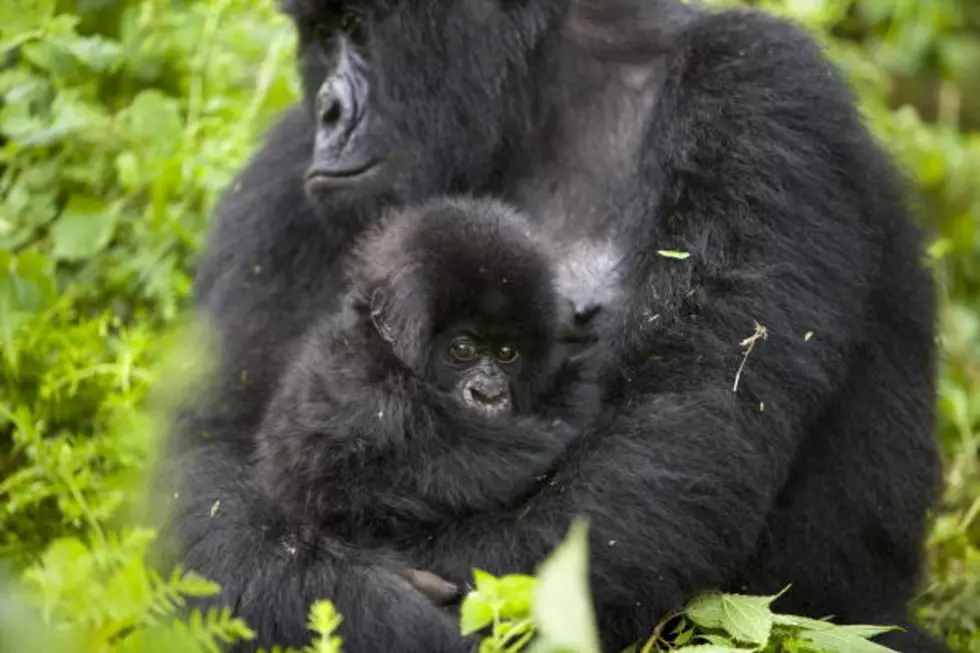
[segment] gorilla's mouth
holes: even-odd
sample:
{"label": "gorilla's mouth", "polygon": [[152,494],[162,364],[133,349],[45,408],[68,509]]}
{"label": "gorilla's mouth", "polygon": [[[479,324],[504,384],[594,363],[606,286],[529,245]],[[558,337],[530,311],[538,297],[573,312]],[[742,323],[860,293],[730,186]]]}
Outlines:
{"label": "gorilla's mouth", "polygon": [[468,408],[486,416],[495,416],[507,412],[511,409],[511,402],[509,393],[505,392],[488,392],[483,388],[476,385],[471,385],[463,391],[463,401]]}
{"label": "gorilla's mouth", "polygon": [[307,172],[305,180],[306,191],[315,194],[335,189],[347,187],[361,183],[375,175],[382,167],[383,159],[375,159],[354,167],[339,169],[332,169],[312,168]]}

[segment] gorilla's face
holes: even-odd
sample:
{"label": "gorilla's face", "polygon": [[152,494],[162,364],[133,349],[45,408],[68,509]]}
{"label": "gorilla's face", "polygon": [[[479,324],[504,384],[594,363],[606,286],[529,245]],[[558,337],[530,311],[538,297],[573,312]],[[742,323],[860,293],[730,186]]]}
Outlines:
{"label": "gorilla's face", "polygon": [[299,31],[300,64],[307,102],[315,117],[315,144],[306,184],[310,193],[366,193],[388,188],[409,201],[457,187],[478,187],[492,176],[494,163],[505,143],[520,143],[532,129],[535,98],[547,59],[542,42],[558,23],[566,0],[524,0],[515,3],[496,0],[418,0],[410,3],[375,0],[283,0]]}
{"label": "gorilla's face", "polygon": [[525,360],[521,355],[520,345],[513,340],[484,335],[471,328],[453,328],[436,338],[436,354],[432,361],[436,385],[439,389],[452,395],[464,408],[489,417],[512,412],[520,386]]}

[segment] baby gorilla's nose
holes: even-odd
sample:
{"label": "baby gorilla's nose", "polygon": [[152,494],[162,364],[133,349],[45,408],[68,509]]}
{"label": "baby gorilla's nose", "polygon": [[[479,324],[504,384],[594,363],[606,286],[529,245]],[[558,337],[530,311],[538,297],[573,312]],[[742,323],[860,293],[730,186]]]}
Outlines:
{"label": "baby gorilla's nose", "polygon": [[483,413],[492,414],[502,412],[510,407],[510,396],[509,389],[506,379],[499,379],[482,375],[470,380],[464,387],[463,396],[463,402],[471,408]]}

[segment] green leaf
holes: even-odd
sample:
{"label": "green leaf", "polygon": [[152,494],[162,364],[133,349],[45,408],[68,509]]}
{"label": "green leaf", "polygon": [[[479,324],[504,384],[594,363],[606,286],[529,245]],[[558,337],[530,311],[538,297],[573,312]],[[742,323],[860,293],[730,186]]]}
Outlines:
{"label": "green leaf", "polygon": [[176,152],[179,146],[183,125],[179,104],[176,100],[157,90],[148,90],[140,93],[122,114],[130,136],[136,146],[143,148],[144,157],[148,154],[157,160],[166,158]]}
{"label": "green leaf", "polygon": [[658,250],[658,254],[666,258],[670,258],[675,259],[682,260],[686,259],[690,257],[690,253],[681,251],[673,250]]}
{"label": "green leaf", "polygon": [[532,608],[534,595],[537,585],[537,579],[530,576],[514,574],[500,578],[497,587],[501,601],[499,609],[499,614],[502,619],[520,620],[529,618]]}
{"label": "green leaf", "polygon": [[0,25],[3,31],[4,41],[10,35],[16,35],[41,29],[54,14],[56,6],[56,0],[4,0],[0,5]]}
{"label": "green leaf", "polygon": [[325,600],[316,601],[310,608],[308,624],[309,629],[317,635],[313,644],[305,649],[310,653],[341,653],[342,647],[342,638],[334,634],[344,620],[337,611],[333,603]]}
{"label": "green leaf", "polygon": [[52,233],[54,244],[54,255],[60,260],[78,260],[90,258],[104,249],[112,239],[118,220],[118,212],[112,209],[101,199],[84,196],[74,196],[70,201],[55,224]]}
{"label": "green leaf", "polygon": [[577,519],[572,524],[567,537],[542,564],[538,571],[533,613],[536,622],[539,626],[539,634],[553,649],[579,653],[598,653],[600,649],[589,585],[588,554],[588,526],[584,520]]}
{"label": "green leaf", "polygon": [[845,632],[851,635],[867,638],[872,638],[885,633],[901,630],[901,628],[894,626],[857,625],[838,625],[834,628],[839,632]]}
{"label": "green leaf", "polygon": [[712,629],[719,629],[723,628],[725,615],[722,606],[722,599],[723,595],[719,593],[708,593],[699,596],[692,600],[686,608],[685,613],[690,619],[703,628]]}
{"label": "green leaf", "polygon": [[479,569],[473,569],[473,575],[475,588],[482,595],[489,600],[497,597],[498,591],[498,579],[491,574]]}
{"label": "green leaf", "polygon": [[478,591],[471,592],[463,599],[460,610],[460,624],[461,634],[465,636],[475,633],[491,625],[494,619],[493,607]]}
{"label": "green leaf", "polygon": [[696,644],[692,645],[682,646],[676,649],[672,649],[672,653],[744,653],[756,649],[748,649],[712,644]]}
{"label": "green leaf", "polygon": [[686,615],[702,628],[723,630],[739,641],[759,645],[766,644],[771,634],[774,618],[769,606],[780,595],[768,596],[753,596],[713,593],[700,596],[691,601],[686,610]]}
{"label": "green leaf", "polygon": [[804,631],[798,634],[798,638],[811,642],[822,651],[837,653],[891,653],[892,649],[870,641],[841,627],[837,627],[831,630],[809,631]]}
{"label": "green leaf", "polygon": [[811,630],[824,630],[836,628],[835,624],[828,621],[809,618],[794,615],[774,614],[773,619],[775,625]]}
{"label": "green leaf", "polygon": [[761,596],[750,596],[731,594],[725,594],[722,599],[722,606],[725,617],[723,627],[728,632],[736,639],[743,642],[760,645],[764,645],[768,642],[773,626],[773,616],[769,606],[775,597]]}

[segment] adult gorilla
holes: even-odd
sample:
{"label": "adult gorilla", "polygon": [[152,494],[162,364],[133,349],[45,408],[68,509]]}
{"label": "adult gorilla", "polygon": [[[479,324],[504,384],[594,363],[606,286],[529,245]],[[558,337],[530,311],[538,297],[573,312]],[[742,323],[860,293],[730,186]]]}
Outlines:
{"label": "adult gorilla", "polygon": [[[917,585],[926,515],[939,483],[933,434],[933,289],[920,263],[920,237],[907,210],[902,182],[865,132],[846,87],[807,36],[787,23],[751,11],[708,13],[666,0],[389,0],[337,2],[294,0],[287,8],[298,28],[306,102],[288,112],[224,199],[198,279],[199,298],[223,336],[220,381],[212,405],[184,424],[181,501],[174,526],[186,564],[223,584],[223,597],[260,632],[260,642],[303,643],[306,606],[314,598],[331,597],[345,615],[346,651],[464,651],[453,618],[398,579],[404,567],[419,567],[460,584],[475,565],[493,572],[530,572],[560,539],[575,514],[591,520],[593,588],[606,648],[629,644],[695,592],[712,588],[774,592],[791,583],[782,609],[849,622],[903,623],[909,631],[881,638],[904,652],[944,650],[907,622],[905,604]],[[587,303],[604,303],[605,396],[613,418],[561,464],[553,481],[515,509],[463,519],[407,551],[365,551],[286,517],[259,492],[249,470],[251,434],[300,335],[342,289],[337,260],[382,206],[460,190],[501,197],[535,217],[566,255],[568,289]],[[601,289],[611,278],[617,292],[611,301]],[[657,255],[661,250],[684,250],[688,258]]]}

